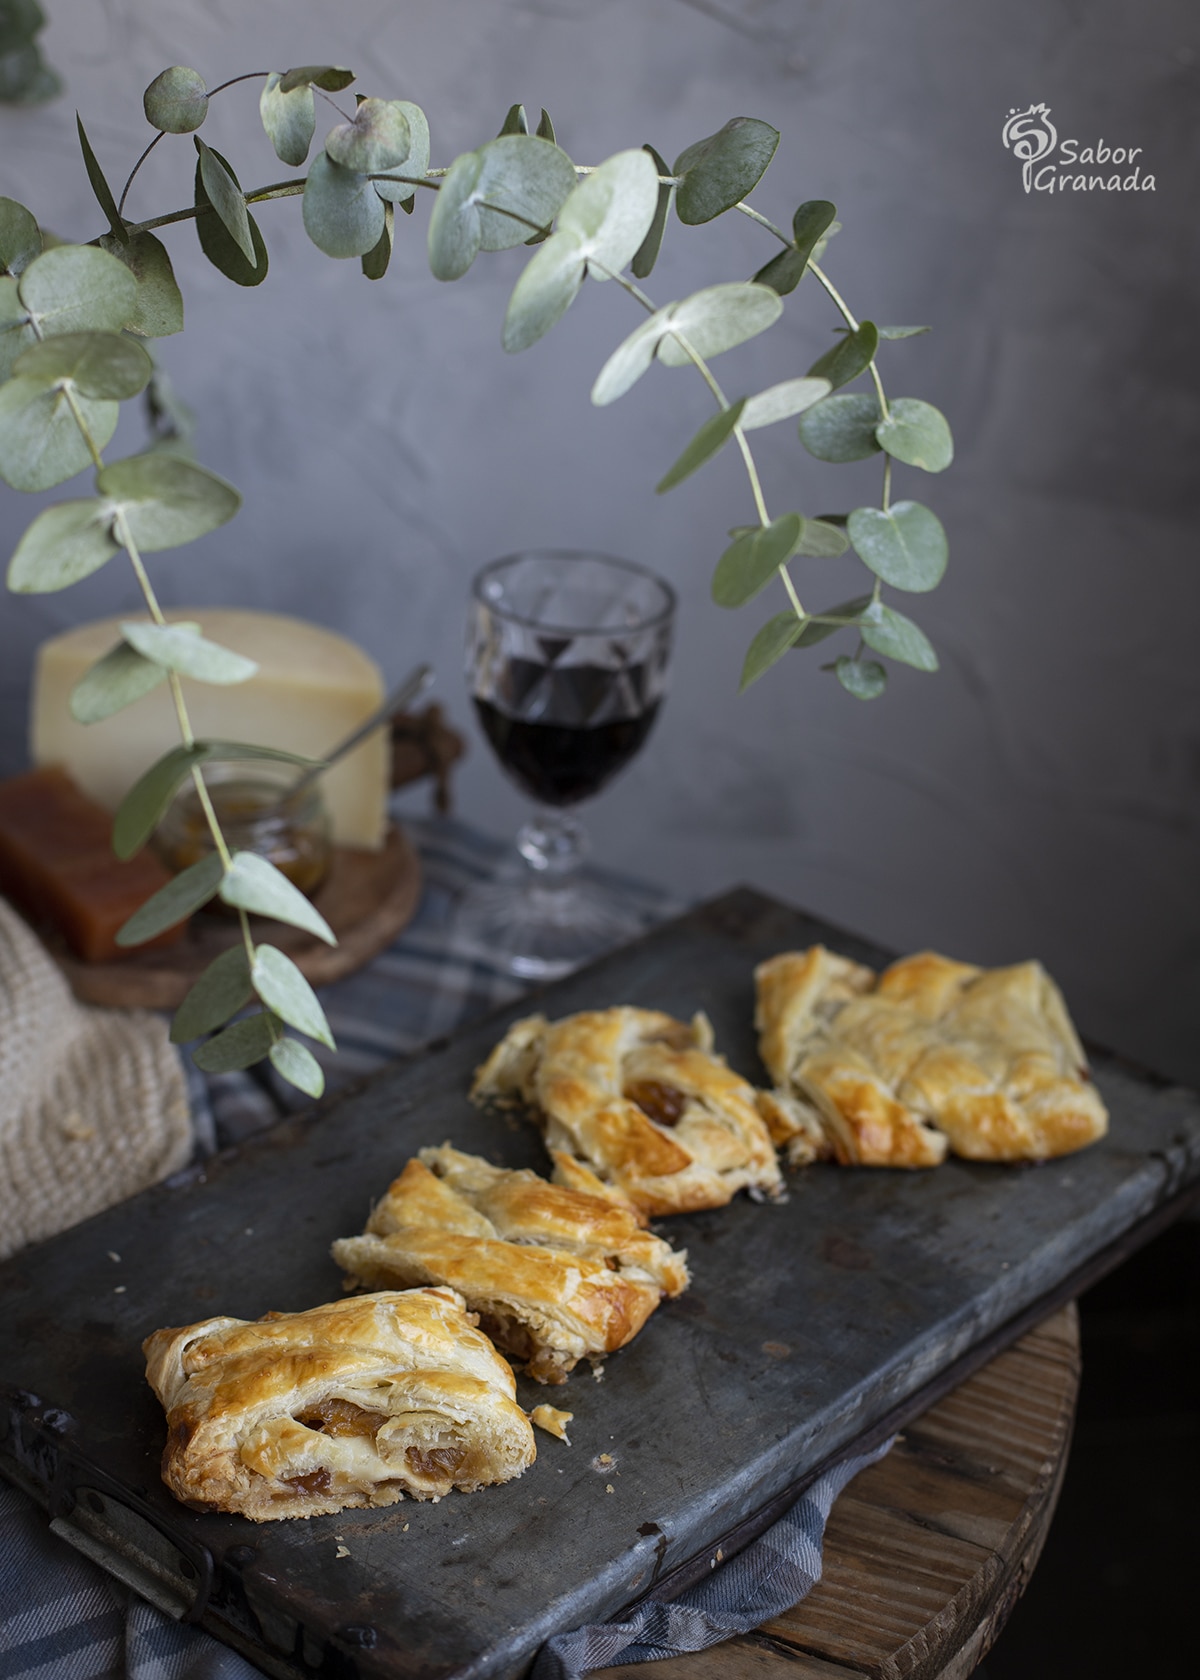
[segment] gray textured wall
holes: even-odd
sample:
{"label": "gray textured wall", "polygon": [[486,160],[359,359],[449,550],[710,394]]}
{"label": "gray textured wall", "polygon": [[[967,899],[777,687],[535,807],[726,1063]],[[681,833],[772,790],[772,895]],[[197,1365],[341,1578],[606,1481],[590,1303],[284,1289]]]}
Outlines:
{"label": "gray textured wall", "polygon": [[[165,63],[193,63],[209,80],[326,56],[356,67],[363,90],[416,99],[428,110],[437,163],[494,132],[511,100],[551,107],[565,147],[581,162],[651,139],[668,157],[736,113],[768,118],[785,137],[758,199],[781,221],[803,197],[832,197],[845,223],[827,265],[859,314],[932,324],[935,334],[887,349],[888,388],[939,402],[956,426],[958,463],[942,480],[905,472],[897,488],[937,507],[951,535],[951,571],[937,594],[912,603],[944,660],[937,678],[897,670],[882,702],[856,703],[801,655],[737,701],[740,655],[764,608],[722,615],[706,598],[724,528],[747,516],[748,497],[733,454],[664,499],[651,486],[709,409],[698,379],[658,369],[613,409],[591,410],[586,390],[606,354],[637,318],[615,287],[589,287],[563,325],[521,359],[499,350],[499,321],[523,252],[485,261],[454,287],[428,277],[422,211],[402,226],[392,272],[376,286],[307,245],[295,201],[262,209],[274,269],[257,292],[236,290],[202,262],[188,226],[168,234],[188,306],[188,333],[163,345],[163,360],[199,416],[200,458],[244,488],[245,512],[224,532],[155,564],[164,600],[267,605],[322,619],[358,636],[391,673],[431,656],[456,714],[467,717],[459,669],[466,581],[481,561],[522,545],[594,546],[651,562],[680,588],[682,612],[673,696],[643,757],[590,814],[600,857],[695,893],[747,879],[903,948],[928,944],[988,962],[1039,954],[1060,977],[1085,1031],[1200,1080],[1200,905],[1196,888],[1200,792],[1200,712],[1195,662],[1198,357],[1195,330],[1200,19],[1189,0],[909,0],[340,0],[48,0],[47,54],[68,79],[68,98],[38,111],[0,111],[3,187],[67,237],[98,231],[72,128],[77,104],[109,175],[120,179],[145,140],[140,90]],[[1061,134],[1143,147],[1155,193],[1026,195],[999,132],[1010,107],[1046,100]],[[10,760],[33,645],[46,633],[134,600],[118,565],[65,595],[0,604],[0,659]],[[772,247],[743,221],[674,233],[650,288],[658,301],[757,268]],[[723,363],[728,388],[748,391],[802,370],[829,342],[833,311],[807,281],[774,331]],[[784,428],[762,435],[769,502],[815,511],[875,495],[876,469],[819,467]],[[280,177],[247,88],[223,95],[204,132],[254,185]],[[458,782],[463,813],[501,832],[524,810],[479,744]],[[159,147],[130,204],[143,216],[187,202],[193,155],[188,139]],[[840,599],[855,561],[805,562],[800,579],[819,599]],[[33,500],[0,489],[5,551],[29,518]]]}

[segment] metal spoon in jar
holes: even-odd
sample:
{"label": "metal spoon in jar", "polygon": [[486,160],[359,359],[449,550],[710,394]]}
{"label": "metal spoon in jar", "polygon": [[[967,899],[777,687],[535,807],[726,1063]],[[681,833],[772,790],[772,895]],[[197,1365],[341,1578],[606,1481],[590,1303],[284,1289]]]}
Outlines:
{"label": "metal spoon in jar", "polygon": [[296,795],[318,779],[376,729],[388,722],[426,690],[433,678],[433,670],[427,665],[422,663],[391,692],[378,709],[328,753],[323,761],[307,770],[283,791],[281,800],[291,801]]}

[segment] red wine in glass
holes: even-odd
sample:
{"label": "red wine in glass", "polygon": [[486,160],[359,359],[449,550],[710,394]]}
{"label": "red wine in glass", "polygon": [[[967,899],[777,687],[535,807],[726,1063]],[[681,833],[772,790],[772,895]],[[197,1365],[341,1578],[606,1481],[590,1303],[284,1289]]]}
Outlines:
{"label": "red wine in glass", "polygon": [[530,870],[523,885],[485,884],[468,895],[459,918],[463,930],[520,975],[541,978],[557,976],[639,930],[608,894],[574,875],[586,849],[586,835],[569,809],[600,792],[641,749],[654,723],[665,691],[674,608],[674,593],[660,578],[624,560],[566,551],[537,551],[514,555],[485,567],[474,581],[466,666],[473,702],[487,739],[508,776],[543,809],[518,835],[518,849]]}

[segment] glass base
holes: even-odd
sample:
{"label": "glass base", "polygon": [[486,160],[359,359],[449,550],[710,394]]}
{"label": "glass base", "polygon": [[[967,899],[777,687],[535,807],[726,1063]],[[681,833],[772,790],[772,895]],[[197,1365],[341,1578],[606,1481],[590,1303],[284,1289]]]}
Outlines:
{"label": "glass base", "polygon": [[640,918],[610,894],[592,884],[573,880],[557,883],[543,878],[528,882],[486,882],[469,889],[460,904],[455,931],[514,976],[530,980],[558,979],[645,930]]}

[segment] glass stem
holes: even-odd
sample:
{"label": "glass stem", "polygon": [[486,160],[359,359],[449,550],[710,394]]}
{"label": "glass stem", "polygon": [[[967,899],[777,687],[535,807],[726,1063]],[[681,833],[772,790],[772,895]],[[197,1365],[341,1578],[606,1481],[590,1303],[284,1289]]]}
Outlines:
{"label": "glass stem", "polygon": [[583,824],[568,811],[541,809],[523,825],[517,836],[517,848],[537,883],[549,888],[565,884],[578,870],[590,848],[587,834]]}

